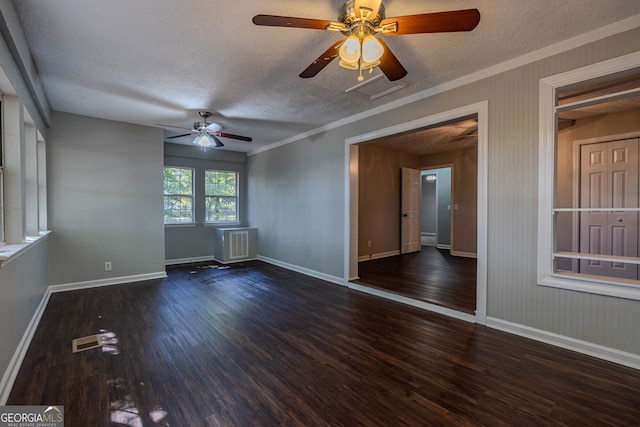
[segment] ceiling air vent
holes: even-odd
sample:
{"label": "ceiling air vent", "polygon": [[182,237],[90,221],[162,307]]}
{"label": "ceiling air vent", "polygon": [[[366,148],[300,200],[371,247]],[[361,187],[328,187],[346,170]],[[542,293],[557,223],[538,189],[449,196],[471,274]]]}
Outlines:
{"label": "ceiling air vent", "polygon": [[376,76],[344,91],[347,93],[353,92],[366,97],[371,100],[373,100],[407,87],[407,84],[397,81],[390,81],[383,76],[383,73]]}

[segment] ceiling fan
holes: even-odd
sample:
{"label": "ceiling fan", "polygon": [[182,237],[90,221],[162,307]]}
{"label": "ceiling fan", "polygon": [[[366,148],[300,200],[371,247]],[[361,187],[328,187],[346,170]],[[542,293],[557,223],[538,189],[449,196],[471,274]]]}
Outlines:
{"label": "ceiling fan", "polygon": [[[211,117],[211,113],[207,111],[200,111],[199,116],[204,120],[201,122],[195,122],[192,130],[188,133],[169,137],[165,139],[179,138],[198,133],[193,141],[193,144],[205,148],[213,146],[218,147],[223,147],[224,145],[218,137],[221,137],[240,140],[242,141],[251,142],[253,138],[222,132],[223,126],[215,123],[208,123],[207,119]],[[159,125],[184,129],[188,129],[182,127],[167,125]]]}
{"label": "ceiling fan", "polygon": [[390,36],[425,33],[472,31],[480,21],[480,12],[476,9],[472,9],[402,16],[391,18],[386,18],[382,0],[348,0],[339,10],[338,21],[334,21],[259,14],[253,17],[254,25],[314,29],[340,32],[348,38],[336,42],[299,75],[303,78],[313,77],[340,55],[340,67],[361,71],[358,80],[363,80],[362,71],[372,71],[377,65],[390,81],[399,80],[407,74],[406,70],[384,42],[378,35]]}

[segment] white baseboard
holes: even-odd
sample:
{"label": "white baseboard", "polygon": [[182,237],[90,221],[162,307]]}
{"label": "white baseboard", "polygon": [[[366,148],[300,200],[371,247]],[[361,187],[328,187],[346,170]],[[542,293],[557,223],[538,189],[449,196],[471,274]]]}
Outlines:
{"label": "white baseboard", "polygon": [[437,244],[436,246],[438,249],[449,250],[451,248],[449,244]]}
{"label": "white baseboard", "polygon": [[400,255],[400,250],[393,250],[395,251],[381,252],[383,253],[372,254],[360,256],[358,258],[358,262],[380,259],[393,256]]}
{"label": "white baseboard", "polygon": [[201,262],[209,262],[214,260],[214,256],[210,255],[212,256],[205,256],[186,258],[175,259],[165,260],[165,265],[174,265],[194,263]]}
{"label": "white baseboard", "polygon": [[51,292],[48,287],[28,325],[23,336],[18,345],[0,382],[0,405],[5,405],[23,361],[31,342],[38,325],[50,298]]}
{"label": "white baseboard", "polygon": [[135,275],[88,281],[48,286],[51,293],[63,292],[67,291],[83,289],[106,286],[150,280],[165,278],[167,277],[166,271],[161,271],[163,272],[150,273]]}
{"label": "white baseboard", "polygon": [[343,278],[326,274],[309,269],[301,267],[281,261],[258,255],[258,260],[274,265],[293,271],[297,272],[326,281],[343,286],[346,286]]}
{"label": "white baseboard", "polygon": [[464,252],[460,251],[452,251],[454,250],[450,251],[450,255],[455,256],[461,257],[472,258],[477,259],[477,253]]}
{"label": "white baseboard", "polygon": [[214,258],[214,261],[218,262],[218,263],[226,265],[231,264],[245,262],[254,261],[259,259],[257,258],[244,258],[231,260],[225,261],[219,260]]}
{"label": "white baseboard", "polygon": [[487,321],[487,319],[486,312],[482,311],[475,310],[475,318],[476,323],[482,325],[486,325]]}
{"label": "white baseboard", "polygon": [[640,369],[640,355],[619,350],[565,336],[558,334],[518,324],[495,318],[488,317],[486,325],[489,327],[542,342],[615,363],[636,369]]}

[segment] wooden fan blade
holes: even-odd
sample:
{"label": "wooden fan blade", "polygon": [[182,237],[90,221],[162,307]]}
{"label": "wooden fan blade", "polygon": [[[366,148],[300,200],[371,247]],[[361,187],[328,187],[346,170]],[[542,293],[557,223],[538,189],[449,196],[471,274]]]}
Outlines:
{"label": "wooden fan blade", "polygon": [[339,55],[339,49],[344,42],[344,40],[340,40],[333,45],[328,49],[303,71],[299,76],[303,78],[310,78],[315,76]]}
{"label": "wooden fan blade", "polygon": [[325,30],[332,24],[344,27],[344,24],[336,22],[325,20],[312,19],[270,15],[264,15],[260,14],[253,17],[252,21],[255,25],[264,26],[290,27],[295,28],[303,28],[310,29]]}
{"label": "wooden fan blade", "polygon": [[210,136],[214,139],[216,148],[217,147],[223,147],[224,145],[215,135],[211,134]]}
{"label": "wooden fan blade", "polygon": [[187,136],[189,136],[192,134],[190,133],[186,134],[185,134],[173,136],[165,138],[166,139],[170,139],[179,138]]}
{"label": "wooden fan blade", "polygon": [[383,55],[380,59],[379,67],[388,79],[388,80],[393,81],[398,80],[402,78],[407,75],[407,71],[402,65],[386,44],[382,39],[378,39],[382,45],[384,49]]}
{"label": "wooden fan blade", "polygon": [[242,141],[251,142],[252,138],[244,136],[237,135],[226,133],[220,132],[216,132],[215,135],[222,137],[233,139],[242,140]]}
{"label": "wooden fan blade", "polygon": [[389,36],[408,34],[471,31],[478,25],[480,18],[480,12],[476,9],[463,10],[413,15],[403,16],[385,19],[381,22],[379,27],[392,27],[395,23],[397,26],[397,30],[388,32],[383,30],[382,34]]}

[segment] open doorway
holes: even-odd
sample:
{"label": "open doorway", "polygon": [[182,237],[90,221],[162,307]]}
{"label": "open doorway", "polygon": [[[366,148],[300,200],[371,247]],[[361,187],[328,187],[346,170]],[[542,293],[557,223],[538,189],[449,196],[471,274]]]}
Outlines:
{"label": "open doorway", "polygon": [[441,168],[428,169],[420,171],[421,183],[420,216],[420,238],[421,246],[435,247],[439,249],[451,249],[451,224],[452,192],[452,166],[441,167]]}
{"label": "open doorway", "polygon": [[[372,286],[361,281],[360,267],[371,261],[390,261],[402,258],[406,261],[380,268],[376,274],[381,277],[388,273],[383,280],[389,283],[403,276],[412,276],[414,285],[424,279],[431,279],[433,285],[446,287],[447,277],[466,287],[464,309],[458,305],[408,294],[403,295],[410,299],[415,299],[476,315],[475,321],[483,323],[486,304],[486,210],[478,203],[479,193],[486,194],[486,112],[482,103],[458,111],[476,110],[473,114],[442,113],[440,122],[434,117],[421,121],[425,126],[403,126],[410,131],[392,133],[392,129],[381,130],[377,138],[363,135],[346,141],[351,154],[349,168],[351,183],[350,226],[350,255],[358,264],[350,263],[348,273],[354,287]],[[459,176],[452,176],[452,192],[458,186],[461,192],[445,208],[460,210],[452,213],[451,238],[448,249],[425,245],[415,254],[399,256],[400,203],[398,193],[400,184],[399,168],[404,166],[426,170],[449,164],[455,165],[452,171],[461,170]],[[396,285],[395,289],[382,289],[383,293],[371,292],[396,299],[388,293],[405,292]],[[415,271],[415,267],[423,261],[430,264]],[[438,292],[432,289],[427,292],[432,296]],[[454,277],[462,271],[466,277]],[[463,181],[473,177],[473,183]],[[358,213],[354,221],[353,213]]]}
{"label": "open doorway", "polygon": [[[460,242],[457,246],[454,233],[456,223],[463,218],[452,206],[472,210],[472,224],[477,222],[474,208],[477,204],[477,193],[462,191],[452,204],[452,194],[457,186],[476,189],[477,185],[477,118],[473,116],[431,126],[405,134],[392,136],[360,144],[358,157],[361,170],[359,177],[359,243],[358,265],[359,277],[357,283],[467,313],[475,312],[476,279],[475,240],[463,235],[459,236]],[[432,233],[436,240],[434,247],[421,245],[424,224],[433,219]],[[464,252],[474,255],[460,258],[455,255],[456,248],[460,253],[465,239],[471,241]]]}

